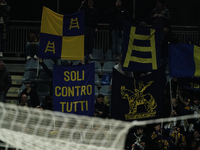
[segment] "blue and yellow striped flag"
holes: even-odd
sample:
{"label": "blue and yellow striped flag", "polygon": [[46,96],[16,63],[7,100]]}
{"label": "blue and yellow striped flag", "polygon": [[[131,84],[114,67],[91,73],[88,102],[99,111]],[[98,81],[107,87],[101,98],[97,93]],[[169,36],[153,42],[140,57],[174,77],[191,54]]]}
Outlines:
{"label": "blue and yellow striped flag", "polygon": [[200,77],[200,47],[197,46],[192,44],[170,44],[169,47],[169,66],[170,76],[173,77]]}
{"label": "blue and yellow striped flag", "polygon": [[62,15],[55,12],[45,7],[43,7],[42,19],[41,23],[40,42],[39,57],[43,58],[56,59],[80,60],[84,60],[84,12],[82,11],[78,12],[74,14],[66,15]]}
{"label": "blue and yellow striped flag", "polygon": [[125,71],[149,71],[156,70],[159,68],[160,64],[160,28],[156,27],[150,27],[152,28],[146,27],[144,28],[136,26],[131,25],[128,21],[124,21],[123,32],[123,53],[122,62],[123,66],[122,70]]}

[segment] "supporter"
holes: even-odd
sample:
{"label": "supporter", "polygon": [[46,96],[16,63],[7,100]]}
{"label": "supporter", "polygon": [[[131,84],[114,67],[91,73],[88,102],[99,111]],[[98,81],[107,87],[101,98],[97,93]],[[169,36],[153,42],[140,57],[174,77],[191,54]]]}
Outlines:
{"label": "supporter", "polygon": [[1,59],[0,62],[0,102],[1,102],[5,103],[6,101],[6,94],[9,89],[11,86],[12,82],[10,73],[6,70],[4,63]]}
{"label": "supporter", "polygon": [[185,141],[179,140],[178,145],[176,149],[177,150],[189,150],[188,146],[187,141]]}
{"label": "supporter", "polygon": [[[161,29],[160,39],[161,41],[161,64],[165,65],[168,64],[168,42],[174,43],[178,43],[178,41],[174,34],[171,32],[170,23],[170,14],[169,10],[165,7],[165,3],[164,0],[158,0],[157,3],[157,7],[156,7],[152,10],[150,19],[152,23],[152,25],[157,26],[159,26]],[[168,68],[167,69],[168,71]]]}
{"label": "supporter", "polygon": [[167,65],[167,71],[169,71],[168,66],[168,52],[169,54],[168,48],[169,50],[168,46],[170,42],[170,44],[175,44],[179,43],[179,41],[175,34],[171,31],[171,27],[168,25],[166,26],[164,26],[163,29],[164,37],[161,43],[161,64],[163,65]]}
{"label": "supporter", "polygon": [[46,96],[42,105],[38,107],[46,110],[53,110],[53,98],[50,96]]}
{"label": "supporter", "polygon": [[26,52],[27,60],[31,59],[32,58],[37,59],[39,50],[39,37],[36,33],[35,31],[31,30],[28,35],[27,39],[26,48]]}
{"label": "supporter", "polygon": [[154,130],[151,134],[150,138],[150,142],[148,143],[150,143],[150,147],[153,149],[157,149],[158,148],[158,144],[159,140],[161,140],[163,138],[161,132],[161,127],[160,123],[154,125]]}
{"label": "supporter", "polygon": [[193,138],[196,142],[200,142],[200,135],[199,130],[196,129],[193,133]]}
{"label": "supporter", "polygon": [[191,140],[193,141],[190,141],[189,145],[189,149],[192,150],[196,150],[197,146],[197,142],[195,140]]}
{"label": "supporter", "polygon": [[96,32],[97,32],[98,20],[98,11],[94,6],[94,0],[88,0],[87,4],[85,4],[86,0],[82,1],[83,6],[82,9],[83,10],[84,10],[85,19],[84,24],[85,22],[85,36],[84,38],[85,42],[84,46],[85,44],[85,57],[89,56],[90,59],[93,59],[92,53],[94,46],[95,31]]}
{"label": "supporter", "polygon": [[29,102],[26,94],[22,94],[20,100],[21,98],[21,103],[20,101],[19,106],[25,106],[29,107],[30,102]]}
{"label": "supporter", "polygon": [[172,99],[171,97],[170,103],[166,103],[165,111],[164,113],[164,117],[174,116],[178,116],[182,115],[183,106],[178,102],[178,99],[176,94],[172,94]]}
{"label": "supporter", "polygon": [[97,97],[95,105],[95,109],[94,116],[97,117],[103,118],[107,118],[109,113],[109,107],[105,104],[104,104],[103,100],[104,102],[104,95],[100,94],[97,96]]}
{"label": "supporter", "polygon": [[151,19],[152,23],[154,26],[159,25],[160,25],[163,30],[164,27],[168,27],[170,24],[170,14],[169,10],[165,7],[165,1],[163,0],[158,0],[157,3],[157,7],[154,8],[151,13]]}
{"label": "supporter", "polygon": [[7,36],[7,31],[10,23],[10,19],[9,15],[10,11],[10,5],[7,5],[9,4],[5,1],[7,0],[0,0],[0,45],[1,43],[0,50],[0,57],[3,57],[3,53],[5,49],[6,42]]}
{"label": "supporter", "polygon": [[138,126],[135,128],[135,132],[130,135],[127,140],[127,144],[126,149],[132,149],[132,147],[137,147],[137,145],[140,145],[144,147],[145,144],[145,147],[148,146],[148,138],[146,134],[144,134],[144,127],[142,126]]}
{"label": "supporter", "polygon": [[[189,99],[187,100],[183,100],[185,99],[181,96],[180,92],[178,92],[179,98],[181,102],[185,105],[185,106],[184,110],[183,108],[184,114],[192,114],[196,115],[199,114],[200,110],[200,97],[199,95],[195,93],[192,97],[192,103]],[[195,128],[200,127],[200,118],[196,117],[195,119],[190,119],[190,128]],[[191,131],[195,129],[190,129]]]}
{"label": "supporter", "polygon": [[198,142],[197,145],[196,150],[200,150],[200,142]]}
{"label": "supporter", "polygon": [[22,100],[21,99],[22,95],[25,94],[27,95],[28,106],[31,107],[36,108],[36,106],[40,105],[39,97],[37,92],[35,88],[32,86],[31,81],[30,79],[26,79],[24,85],[25,83],[26,88],[21,92],[19,103],[20,104]]}
{"label": "supporter", "polygon": [[122,0],[116,0],[115,2],[115,6],[108,10],[105,15],[108,16],[109,26],[110,24],[111,39],[112,45],[111,43],[112,54],[113,60],[114,60],[119,57],[122,53],[122,49],[123,33],[123,21],[126,20],[133,22],[136,22],[129,14],[126,9],[122,7]]}
{"label": "supporter", "polygon": [[47,75],[52,79],[53,79],[53,73],[46,65],[43,61],[43,60],[44,59],[38,58],[40,64],[43,68]]}
{"label": "supporter", "polygon": [[171,148],[176,149],[176,146],[177,148],[180,141],[184,142],[185,140],[185,133],[183,127],[179,126],[175,126],[177,127],[174,127],[174,131],[170,135],[168,140],[171,141],[169,143]]}

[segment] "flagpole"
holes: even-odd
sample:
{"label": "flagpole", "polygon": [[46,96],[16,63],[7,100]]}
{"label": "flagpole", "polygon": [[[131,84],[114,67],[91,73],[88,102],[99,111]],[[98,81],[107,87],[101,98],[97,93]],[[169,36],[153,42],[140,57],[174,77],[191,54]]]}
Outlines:
{"label": "flagpole", "polygon": [[163,123],[163,118],[161,118],[161,135],[162,135]]}
{"label": "flagpole", "polygon": [[[171,82],[172,78],[170,76],[169,80],[169,84],[170,92],[170,103],[172,100],[172,93]],[[173,106],[171,102],[171,110],[173,110]]]}
{"label": "flagpole", "polygon": [[133,18],[135,18],[135,0],[133,0]]}
{"label": "flagpole", "polygon": [[81,5],[78,10],[79,12],[80,10],[86,1],[87,0],[83,0],[85,1],[82,1]]}
{"label": "flagpole", "polygon": [[36,74],[38,78],[39,70],[39,60],[37,60],[37,74]]}
{"label": "flagpole", "polygon": [[57,0],[57,13],[59,13],[59,8],[60,0]]}

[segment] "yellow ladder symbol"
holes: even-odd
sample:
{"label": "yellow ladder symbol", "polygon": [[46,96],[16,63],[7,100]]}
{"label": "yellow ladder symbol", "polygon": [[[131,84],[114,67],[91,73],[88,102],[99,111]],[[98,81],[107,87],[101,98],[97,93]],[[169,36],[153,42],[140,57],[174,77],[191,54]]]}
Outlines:
{"label": "yellow ladder symbol", "polygon": [[55,42],[52,42],[48,41],[45,51],[45,53],[48,51],[53,52],[55,55]]}
{"label": "yellow ladder symbol", "polygon": [[71,21],[69,29],[70,30],[73,28],[78,28],[79,30],[79,24],[77,16],[75,19],[71,18]]}

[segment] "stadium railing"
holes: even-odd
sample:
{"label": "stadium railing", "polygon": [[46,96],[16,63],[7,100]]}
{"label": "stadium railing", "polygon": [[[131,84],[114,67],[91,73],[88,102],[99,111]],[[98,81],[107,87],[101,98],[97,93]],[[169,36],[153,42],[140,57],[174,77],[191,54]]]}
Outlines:
{"label": "stadium railing", "polygon": [[[11,22],[11,25],[8,30],[7,39],[6,50],[3,52],[8,53],[15,53],[13,54],[21,53],[25,53],[25,49],[26,39],[29,31],[32,30],[39,34],[40,30],[40,21],[16,21],[16,20]],[[180,43],[185,43],[187,39],[188,38],[189,38],[195,43],[198,45],[200,44],[200,30],[198,26],[174,26],[176,25],[172,26],[172,30],[178,38]],[[107,24],[101,24],[103,23],[99,24],[99,28],[100,28],[97,33],[95,39],[95,43],[94,48],[97,49],[103,49],[105,55],[107,53],[105,52],[109,49],[110,45],[109,25]]]}

